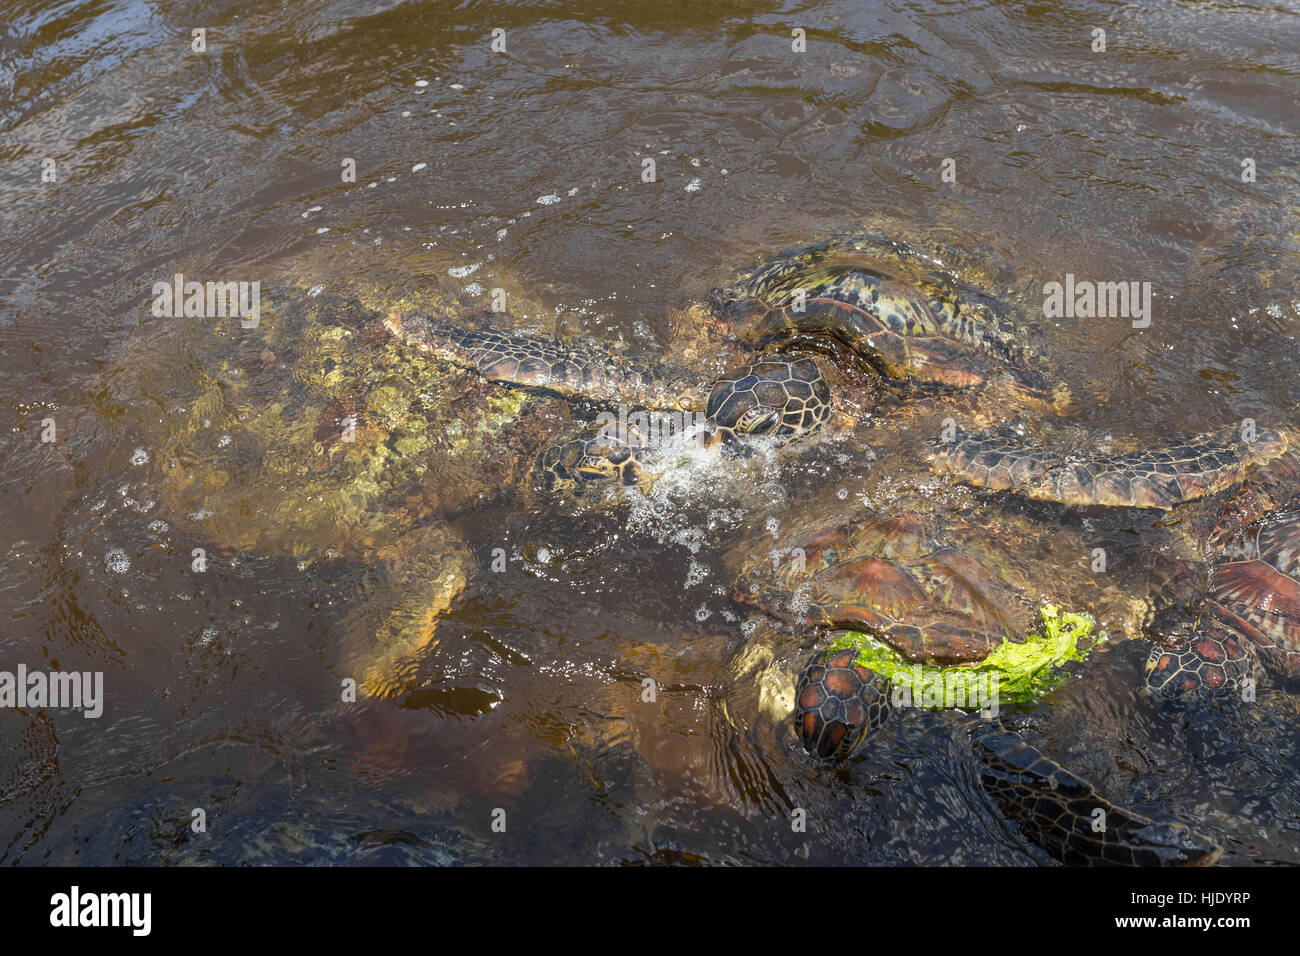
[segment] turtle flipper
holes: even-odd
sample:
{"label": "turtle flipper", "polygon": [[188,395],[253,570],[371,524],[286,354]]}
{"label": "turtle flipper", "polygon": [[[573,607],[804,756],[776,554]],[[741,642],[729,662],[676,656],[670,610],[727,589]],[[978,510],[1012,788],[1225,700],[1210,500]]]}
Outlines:
{"label": "turtle flipper", "polygon": [[367,696],[391,697],[403,690],[409,668],[434,644],[438,622],[464,588],[473,569],[474,556],[457,530],[442,521],[435,521],[413,529],[396,542],[371,554],[375,575],[365,582],[367,600],[358,604],[349,615],[340,668],[341,675],[356,680],[358,688]]}
{"label": "turtle flipper", "polygon": [[1221,854],[1221,847],[1178,823],[1162,823],[1108,802],[1088,782],[1060,766],[1017,735],[997,727],[974,733],[974,744],[983,765],[982,778],[985,789],[1028,838],[1058,860],[1074,865],[1168,866],[1173,865],[1210,865]]}
{"label": "turtle flipper", "polygon": [[600,347],[566,343],[553,336],[531,331],[480,329],[463,329],[421,313],[393,313],[384,318],[385,328],[408,346],[477,372],[487,379],[551,392],[567,397],[639,404],[662,408],[697,408],[704,398],[698,384],[683,376],[672,376]]}
{"label": "turtle flipper", "polygon": [[1221,492],[1240,482],[1250,467],[1270,460],[1285,452],[1287,440],[1277,432],[1261,431],[1248,443],[1234,430],[1166,441],[1157,447],[1116,455],[1081,455],[1043,449],[1008,431],[958,437],[955,441],[937,443],[929,454],[933,470],[950,475],[967,484],[996,491],[1009,491],[1027,498],[1077,506],[1139,507],[1168,510],[1181,503]]}

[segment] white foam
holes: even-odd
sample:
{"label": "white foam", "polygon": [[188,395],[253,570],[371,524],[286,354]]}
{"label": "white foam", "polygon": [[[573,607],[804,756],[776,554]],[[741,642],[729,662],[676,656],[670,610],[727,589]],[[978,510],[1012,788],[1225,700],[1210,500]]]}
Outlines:
{"label": "white foam", "polygon": [[630,505],[628,528],[653,536],[659,542],[680,545],[697,555],[709,541],[741,526],[750,512],[782,504],[785,500],[774,442],[761,439],[750,440],[751,455],[746,458],[725,457],[714,448],[706,448],[699,439],[699,425],[663,438],[655,450],[658,462],[654,480],[646,493],[634,487],[625,491]]}
{"label": "white foam", "polygon": [[709,572],[707,567],[696,560],[692,558],[689,565],[684,585],[686,587],[690,587],[697,586],[705,580]]}

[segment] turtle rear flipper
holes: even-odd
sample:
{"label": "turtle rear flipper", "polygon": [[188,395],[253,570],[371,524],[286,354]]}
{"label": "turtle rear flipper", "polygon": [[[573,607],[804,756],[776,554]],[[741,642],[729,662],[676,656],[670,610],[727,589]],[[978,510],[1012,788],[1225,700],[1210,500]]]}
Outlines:
{"label": "turtle rear flipper", "polygon": [[1009,491],[1030,499],[1079,506],[1134,507],[1168,510],[1182,503],[1219,493],[1242,481],[1248,469],[1283,454],[1287,440],[1277,432],[1261,431],[1248,443],[1233,430],[1162,442],[1154,447],[1124,454],[1101,455],[1071,454],[1039,447],[1009,431],[965,436],[933,446],[930,456],[933,469],[972,486],[997,491]]}
{"label": "turtle rear flipper", "polygon": [[1222,851],[1218,845],[1178,823],[1160,823],[1134,811],[1114,805],[1099,795],[1091,784],[1057,764],[1014,733],[992,728],[974,734],[974,745],[983,765],[981,776],[985,788],[1006,815],[1017,822],[1025,836],[1066,865],[1168,866],[1213,864]]}

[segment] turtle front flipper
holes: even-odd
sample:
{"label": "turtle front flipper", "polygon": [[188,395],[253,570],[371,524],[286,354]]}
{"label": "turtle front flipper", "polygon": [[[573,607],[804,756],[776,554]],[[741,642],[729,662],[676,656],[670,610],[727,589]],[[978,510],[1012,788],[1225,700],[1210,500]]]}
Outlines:
{"label": "turtle front flipper", "polygon": [[438,622],[467,584],[474,558],[458,531],[443,521],[433,521],[411,531],[393,543],[369,554],[376,573],[366,581],[367,600],[354,609],[345,625],[346,635],[340,671],[343,677],[355,679],[364,695],[387,698],[402,691],[406,683],[405,673],[434,643]]}
{"label": "turtle front flipper", "polygon": [[1277,457],[1287,449],[1286,439],[1277,432],[1261,430],[1248,442],[1234,430],[1163,441],[1155,447],[1122,454],[1088,455],[1041,448],[1013,433],[1003,431],[965,436],[936,444],[930,454],[932,469],[969,485],[995,491],[1008,491],[1026,498],[1077,506],[1135,507],[1167,510],[1186,502],[1224,491],[1241,482],[1249,468]]}
{"label": "turtle front flipper", "polygon": [[1006,815],[1018,824],[1023,834],[1055,858],[1069,865],[1167,866],[1211,864],[1220,856],[1221,848],[1208,839],[1177,823],[1162,823],[1113,804],[1101,797],[1091,784],[1057,764],[1018,735],[997,727],[989,727],[973,734],[975,747],[983,765],[981,775],[984,787]]}
{"label": "turtle front flipper", "polygon": [[699,384],[686,375],[669,373],[596,346],[564,342],[553,336],[533,331],[480,329],[463,329],[425,314],[392,312],[384,319],[385,328],[406,345],[481,374],[486,379],[555,393],[565,397],[638,404],[656,408],[693,409],[703,406],[703,393]]}

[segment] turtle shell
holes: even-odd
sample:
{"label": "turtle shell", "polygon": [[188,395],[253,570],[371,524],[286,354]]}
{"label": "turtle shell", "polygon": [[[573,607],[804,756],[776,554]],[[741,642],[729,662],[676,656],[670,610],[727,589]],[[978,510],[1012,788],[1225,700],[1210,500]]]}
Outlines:
{"label": "turtle shell", "polygon": [[904,244],[883,237],[859,236],[825,243],[779,256],[750,275],[713,295],[712,308],[736,326],[746,328],[746,338],[756,347],[775,341],[832,342],[871,363],[885,377],[960,386],[978,385],[1006,372],[1030,395],[1050,397],[1053,385],[1034,367],[1027,331],[1010,322],[1006,305],[976,288],[958,281],[921,253]]}
{"label": "turtle shell", "polygon": [[[982,661],[1006,642],[1017,645],[1042,632],[1044,605],[1086,612],[1096,620],[1095,632],[1116,640],[1140,637],[1162,613],[1202,599],[1204,583],[1191,554],[1180,556],[1178,533],[1148,522],[1149,548],[1125,551],[1119,532],[1067,520],[1047,526],[1038,512],[1015,503],[978,502],[961,490],[941,488],[919,473],[902,481],[892,470],[876,484],[867,484],[862,493],[872,505],[867,509],[833,486],[812,491],[779,519],[760,513],[752,518],[755,533],[733,547],[723,560],[734,575],[733,597],[803,632],[813,628],[867,632],[907,660],[937,667]],[[1094,569],[1097,547],[1110,555],[1106,574]]]}
{"label": "turtle shell", "polygon": [[740,574],[734,595],[739,601],[755,605],[780,618],[827,628],[867,631],[894,647],[904,657],[924,664],[945,665],[982,660],[1005,640],[1022,642],[1034,620],[1034,608],[1021,591],[998,570],[1015,565],[1014,555],[1001,542],[983,535],[975,548],[949,525],[941,539],[934,521],[913,512],[894,516],[873,515],[790,540],[797,544],[774,551],[771,562],[751,561]]}
{"label": "turtle shell", "polygon": [[267,284],[268,310],[256,327],[243,329],[237,319],[161,324],[133,342],[112,375],[104,399],[124,427],[122,455],[139,446],[149,453],[148,489],[174,522],[192,525],[223,546],[299,556],[328,549],[353,556],[388,547],[433,515],[453,515],[520,483],[537,447],[566,416],[538,414],[559,404],[485,382],[405,347],[383,328],[380,311],[369,307],[357,294],[308,291],[288,282]]}

